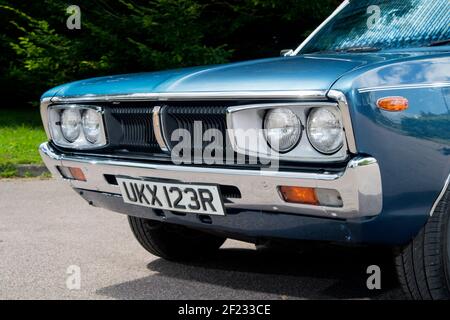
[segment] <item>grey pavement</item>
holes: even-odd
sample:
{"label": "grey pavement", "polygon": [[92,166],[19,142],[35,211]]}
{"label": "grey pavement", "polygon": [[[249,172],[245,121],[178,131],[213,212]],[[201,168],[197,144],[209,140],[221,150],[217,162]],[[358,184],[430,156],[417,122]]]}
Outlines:
{"label": "grey pavement", "polygon": [[[0,180],[0,299],[342,299],[401,299],[401,294],[394,274],[391,260],[384,250],[375,250],[333,247],[291,254],[258,253],[252,244],[229,240],[212,259],[187,264],[164,261],[146,252],[135,240],[129,228],[126,216],[91,207],[67,186],[55,180],[23,180]],[[374,263],[382,267],[382,291],[369,291],[366,286],[366,267]],[[69,290],[66,285],[69,266],[79,266],[81,271],[80,290]]]}

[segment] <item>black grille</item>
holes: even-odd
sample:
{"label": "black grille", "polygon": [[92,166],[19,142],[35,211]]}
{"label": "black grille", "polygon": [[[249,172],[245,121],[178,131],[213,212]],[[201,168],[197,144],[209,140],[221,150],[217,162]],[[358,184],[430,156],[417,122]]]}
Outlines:
{"label": "black grille", "polygon": [[[226,116],[228,105],[213,103],[196,104],[188,103],[172,103],[161,106],[160,114],[162,127],[164,131],[163,134],[170,150],[180,141],[171,141],[172,133],[177,129],[183,129],[189,132],[191,139],[192,154],[195,155],[195,147],[202,150],[208,145],[215,141],[215,137],[209,136],[205,134],[209,129],[217,129],[220,133],[222,140],[222,144],[214,144],[213,156],[216,151],[222,152],[225,156],[225,148],[230,146],[227,133]],[[156,140],[153,128],[153,109],[156,103],[152,102],[138,102],[134,103],[109,104],[105,105],[107,130],[110,143],[110,149],[135,153],[141,153],[164,154]]]}
{"label": "black grille", "polygon": [[[161,118],[165,136],[170,148],[179,142],[177,141],[171,141],[172,133],[177,129],[183,129],[188,131],[191,137],[191,145],[194,152],[195,147],[202,149],[213,141],[213,137],[205,135],[209,129],[215,129],[220,132],[222,139],[222,145],[215,149],[225,149],[227,145],[227,136],[226,131],[227,127],[226,122],[226,113],[228,106],[220,105],[201,106],[179,105],[166,105],[162,110]],[[196,139],[201,139],[202,143],[198,145]]]}
{"label": "black grille", "polygon": [[112,131],[111,133],[114,137],[113,141],[116,147],[136,152],[160,152],[160,149],[154,135],[152,120],[152,115],[153,105],[142,106],[121,105],[119,106],[112,106],[109,108],[109,121],[108,126]]}

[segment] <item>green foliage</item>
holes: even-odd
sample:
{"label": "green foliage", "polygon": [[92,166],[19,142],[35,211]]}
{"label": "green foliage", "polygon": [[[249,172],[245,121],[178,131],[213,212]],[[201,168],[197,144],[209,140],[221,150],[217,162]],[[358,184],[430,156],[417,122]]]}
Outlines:
{"label": "green foliage", "polygon": [[19,68],[38,79],[47,79],[47,83],[51,86],[67,79],[67,73],[75,72],[79,70],[79,66],[82,62],[70,60],[71,45],[68,39],[51,29],[48,22],[44,20],[37,20],[29,16],[20,10],[7,6],[0,6],[0,9],[6,10],[16,14],[21,21],[11,21],[11,24],[24,34],[18,37],[16,41],[11,41],[9,44],[20,60],[21,64]]}
{"label": "green foliage", "polygon": [[110,74],[157,70],[198,65],[222,63],[237,60],[273,56],[286,47],[294,47],[329,14],[339,1],[335,0],[310,1],[306,0],[116,0],[79,0],[75,3],[81,7],[82,30],[67,30],[66,25],[68,3],[64,0],[21,1],[13,0],[0,0],[0,51],[0,94],[9,96],[16,106],[32,100],[36,105],[40,94],[50,87],[66,82],[88,77]]}
{"label": "green foliage", "polygon": [[24,164],[40,164],[42,161],[37,150],[38,150],[39,144],[46,140],[46,136],[42,127],[38,109],[34,111],[24,111],[0,110],[0,177],[11,177],[16,175],[17,171],[17,165]]}

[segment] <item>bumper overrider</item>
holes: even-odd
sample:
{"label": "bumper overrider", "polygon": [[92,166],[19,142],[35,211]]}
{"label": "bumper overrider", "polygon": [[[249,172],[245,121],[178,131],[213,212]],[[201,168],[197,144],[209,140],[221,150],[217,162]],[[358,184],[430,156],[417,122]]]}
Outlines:
{"label": "bumper overrider", "polygon": [[[233,186],[240,190],[241,197],[225,202],[225,208],[231,212],[262,212],[287,216],[291,219],[302,216],[338,219],[355,219],[373,217],[381,213],[382,209],[382,187],[380,171],[376,159],[369,157],[356,157],[350,160],[343,172],[323,173],[274,171],[264,170],[249,170],[222,168],[180,166],[147,163],[90,156],[67,155],[57,151],[48,143],[43,143],[40,147],[40,153],[46,165],[54,177],[62,178],[80,193],[88,194],[97,199],[93,204],[131,215],[144,216],[158,220],[162,217],[153,213],[151,209],[125,204],[122,200],[119,186],[106,177],[127,177],[135,179],[159,179],[165,181],[174,181],[182,183],[202,183]],[[279,193],[278,188],[284,185],[329,189],[338,191],[343,201],[343,207],[330,207],[291,203],[285,202]],[[64,167],[79,168],[83,171],[86,181],[64,179],[59,169]],[[183,218],[176,214],[176,223],[183,223]],[[227,219],[227,217],[213,217],[217,219]],[[195,219],[191,218],[186,219],[192,223]],[[165,217],[165,221],[171,221]]]}

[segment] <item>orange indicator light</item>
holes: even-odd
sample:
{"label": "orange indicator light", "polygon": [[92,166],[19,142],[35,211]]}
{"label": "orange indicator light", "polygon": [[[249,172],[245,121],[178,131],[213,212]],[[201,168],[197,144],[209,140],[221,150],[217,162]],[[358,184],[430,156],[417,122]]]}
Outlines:
{"label": "orange indicator light", "polygon": [[68,167],[70,168],[68,168],[74,180],[82,181],[86,181],[86,178],[83,172],[80,168]]}
{"label": "orange indicator light", "polygon": [[281,186],[279,189],[281,194],[283,198],[286,202],[295,203],[307,204],[312,205],[320,205],[316,195],[314,188],[299,187],[287,186]]}
{"label": "orange indicator light", "polygon": [[381,109],[387,111],[393,112],[397,112],[402,111],[408,109],[409,105],[408,99],[407,99],[403,97],[384,97],[386,98],[382,98],[377,101],[377,106]]}

